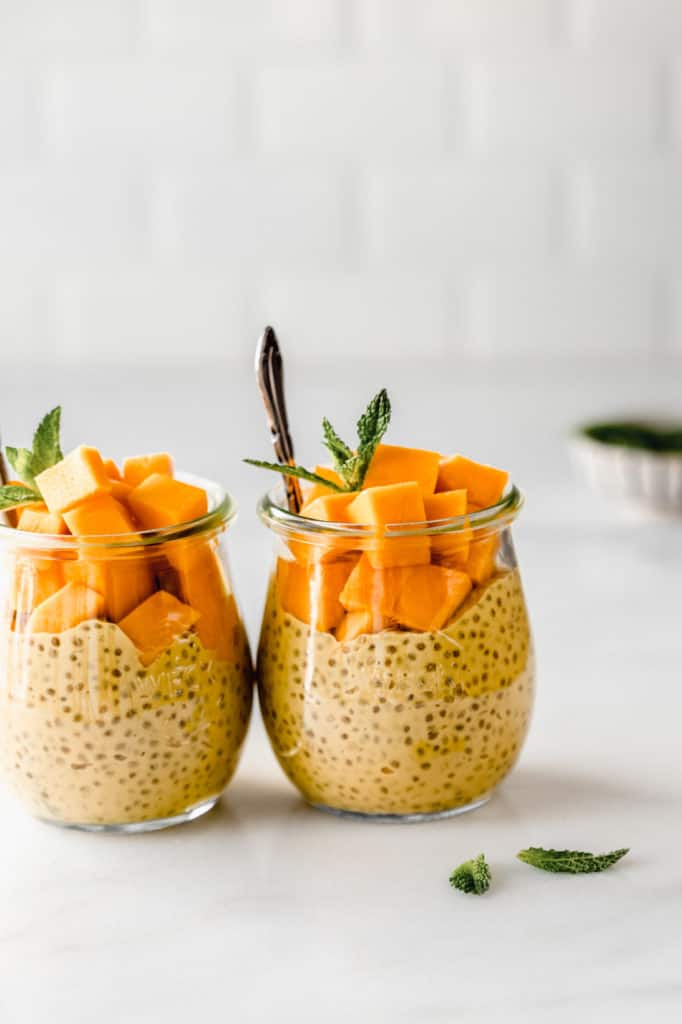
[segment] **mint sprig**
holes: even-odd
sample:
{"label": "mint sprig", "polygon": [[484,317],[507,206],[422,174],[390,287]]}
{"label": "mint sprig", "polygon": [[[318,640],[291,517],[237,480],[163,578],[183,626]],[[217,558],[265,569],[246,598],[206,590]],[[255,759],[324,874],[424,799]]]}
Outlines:
{"label": "mint sprig", "polygon": [[250,465],[274,471],[286,476],[294,476],[317,484],[321,484],[333,491],[343,493],[344,489],[333,482],[300,466],[292,466],[264,461],[251,459],[244,459],[243,461]]}
{"label": "mint sprig", "polygon": [[518,859],[532,866],[549,872],[574,874],[600,872],[609,868],[629,852],[629,848],[623,848],[604,854],[597,855],[589,852],[579,851],[546,849],[531,847],[520,851],[517,855]]}
{"label": "mint sprig", "polygon": [[361,488],[377,447],[389,426],[391,414],[390,402],[386,388],[372,398],[365,411],[357,422],[358,446],[355,452],[339,438],[328,419],[323,421],[324,443],[332,457],[336,471],[344,481],[347,491],[355,491]]}
{"label": "mint sprig", "polygon": [[42,472],[63,459],[60,443],[60,429],[61,407],[57,406],[45,415],[35,430],[31,449],[7,446],[6,451],[8,461],[22,484],[9,484],[0,487],[0,511],[42,500],[35,478]]}
{"label": "mint sprig", "polygon": [[375,452],[389,425],[391,413],[390,401],[386,390],[382,389],[371,401],[357,423],[358,447],[355,451],[341,439],[328,419],[324,418],[322,423],[323,435],[323,443],[331,454],[335,470],[343,481],[343,487],[300,466],[291,466],[251,459],[243,459],[247,464],[274,471],[286,476],[293,476],[322,485],[331,491],[340,493],[356,491],[361,488]]}
{"label": "mint sprig", "polygon": [[454,888],[466,893],[479,895],[485,893],[490,886],[491,878],[491,872],[483,854],[480,855],[459,865],[449,876],[450,885]]}

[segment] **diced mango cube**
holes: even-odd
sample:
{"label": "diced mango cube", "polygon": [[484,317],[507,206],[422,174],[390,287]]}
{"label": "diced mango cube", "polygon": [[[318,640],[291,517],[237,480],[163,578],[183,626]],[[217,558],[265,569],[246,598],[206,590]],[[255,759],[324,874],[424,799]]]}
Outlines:
{"label": "diced mango cube", "polygon": [[123,467],[123,476],[126,482],[135,487],[153,474],[158,473],[173,477],[174,468],[173,459],[168,453],[154,453],[152,454],[130,457],[124,460]]}
{"label": "diced mango cube", "polygon": [[[431,547],[434,557],[444,560],[454,565],[463,566],[467,559],[472,533],[471,529],[465,527],[444,534],[431,536]],[[446,491],[432,495],[424,499],[426,520],[435,521],[465,516],[468,510],[467,503],[467,490],[462,489],[451,491]]]}
{"label": "diced mango cube", "polygon": [[334,493],[318,497],[312,501],[308,500],[301,510],[301,515],[307,518],[327,522],[349,523],[348,512],[348,506],[356,497],[358,492],[348,492],[344,493]]}
{"label": "diced mango cube", "polygon": [[348,642],[355,639],[361,635],[379,632],[389,624],[389,620],[383,616],[373,614],[370,610],[347,612],[334,632],[338,642]]}
{"label": "diced mango cube", "polygon": [[197,632],[203,646],[208,650],[214,651],[221,660],[228,661],[234,659],[236,652],[236,635],[239,624],[239,613],[217,553],[212,544],[203,539],[185,541],[181,540],[171,541],[167,546],[167,557],[178,575],[180,588],[184,598],[199,614]]}
{"label": "diced mango cube", "polygon": [[[326,534],[318,534],[311,532],[298,534],[289,541],[289,547],[294,557],[304,565],[314,561],[326,561],[352,549],[356,545],[352,539]],[[323,522],[349,524],[348,507],[355,497],[356,491],[341,494],[331,493],[306,502],[301,510],[301,516]]]}
{"label": "diced mango cube", "polygon": [[440,629],[449,619],[471,589],[471,582],[466,574],[457,570],[436,565],[423,565],[373,569],[368,558],[364,555],[351,574],[340,596],[340,601],[348,612],[370,612],[374,619],[394,620],[406,628],[429,631]]}
{"label": "diced mango cube", "polygon": [[[345,487],[344,482],[336,471],[330,467],[317,465],[314,469],[314,473],[318,476],[330,481],[340,487]],[[321,484],[313,483],[308,488],[305,493],[305,503],[309,503],[322,496],[336,493],[330,488],[328,488]]]}
{"label": "diced mango cube", "polygon": [[23,629],[29,616],[40,605],[64,586],[64,578],[61,561],[54,559],[25,556],[20,556],[16,559],[11,576],[11,587],[9,595],[9,614],[16,612],[15,628],[19,630]]}
{"label": "diced mango cube", "polygon": [[190,521],[204,515],[208,509],[207,495],[203,489],[174,479],[164,474],[152,473],[128,495],[128,504],[138,522],[143,529],[159,529]]}
{"label": "diced mango cube", "polygon": [[369,558],[369,554],[365,553],[357,563],[348,577],[340,594],[340,603],[349,612],[357,611],[370,612],[376,617],[390,617],[397,598],[402,578],[401,569],[395,567],[383,569],[374,568]]}
{"label": "diced mango cube", "polygon": [[18,517],[17,528],[25,531],[56,535],[68,534],[68,529],[64,518],[57,513],[52,513],[48,511],[46,506],[37,504],[23,508],[20,512]]}
{"label": "diced mango cube", "polygon": [[440,453],[416,448],[379,444],[374,454],[364,481],[363,488],[414,481],[418,483],[424,497],[434,493],[439,470]]}
{"label": "diced mango cube", "polygon": [[68,583],[37,606],[28,619],[26,631],[30,633],[58,633],[73,627],[84,621],[100,618],[104,613],[104,600],[100,594],[82,583],[73,581]]}
{"label": "diced mango cube", "polygon": [[64,518],[71,533],[77,536],[98,536],[122,534],[136,534],[136,527],[128,510],[110,494],[101,494],[90,498],[64,514]]}
{"label": "diced mango cube", "polygon": [[[119,621],[151,594],[154,586],[153,576],[141,549],[112,553],[97,549],[83,551],[77,560],[65,562],[65,574],[68,579],[82,582],[102,595],[105,601],[108,616],[114,621]],[[66,523],[75,536],[104,536],[126,534],[126,539],[134,540],[138,536],[131,515],[111,494],[95,496],[65,514]]]}
{"label": "diced mango cube", "polygon": [[423,631],[435,631],[443,628],[466,597],[471,589],[471,582],[468,575],[463,572],[437,565],[424,565],[404,568],[398,595],[391,614],[398,623],[408,628]]}
{"label": "diced mango cube", "polygon": [[61,461],[45,470],[36,477],[36,483],[50,512],[62,514],[95,495],[109,493],[111,484],[99,452],[94,447],[80,446],[71,452]]}
{"label": "diced mango cube", "polygon": [[169,648],[177,637],[190,629],[200,618],[199,613],[170,594],[162,590],[155,593],[138,606],[119,622],[120,627],[132,641],[138,650],[141,663],[145,665],[151,664],[165,650]]}
{"label": "diced mango cube", "polygon": [[329,563],[317,563],[307,567],[293,561],[278,559],[276,580],[279,602],[284,610],[299,620],[312,626],[316,630],[324,632],[334,629],[341,621],[344,615],[344,609],[339,600],[340,594],[353,565],[352,560]]}
{"label": "diced mango cube", "polygon": [[493,576],[496,570],[496,558],[500,543],[499,535],[493,534],[475,541],[471,544],[468,558],[464,570],[476,584],[484,583]]}
{"label": "diced mango cube", "polygon": [[475,462],[459,454],[455,454],[441,460],[437,484],[437,491],[448,491],[460,489],[467,489],[469,502],[484,508],[490,507],[499,501],[508,482],[509,474],[505,471],[483,464]]}
{"label": "diced mango cube", "polygon": [[423,523],[425,519],[424,501],[419,483],[413,481],[373,487],[361,491],[348,507],[348,515],[351,521],[359,525],[374,526],[376,530],[372,540],[362,542],[367,548],[368,557],[373,567],[377,568],[428,563],[430,559],[430,545],[428,537],[392,537],[383,529],[388,525]]}
{"label": "diced mango cube", "polygon": [[123,478],[119,468],[115,461],[111,459],[104,459],[103,464],[108,477],[112,480],[118,481],[122,481]]}
{"label": "diced mango cube", "polygon": [[111,496],[121,503],[125,504],[129,496],[133,489],[133,486],[122,480],[118,480],[111,478]]}

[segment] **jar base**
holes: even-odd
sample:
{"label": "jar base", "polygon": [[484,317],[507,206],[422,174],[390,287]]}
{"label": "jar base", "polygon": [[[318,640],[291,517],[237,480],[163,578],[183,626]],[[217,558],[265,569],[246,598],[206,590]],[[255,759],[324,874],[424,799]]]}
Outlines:
{"label": "jar base", "polygon": [[346,810],[308,801],[309,805],[315,809],[342,818],[366,821],[374,823],[416,824],[450,818],[475,810],[487,804],[493,793],[489,793],[466,805],[462,805],[449,809],[433,812],[396,814],[386,814]]}
{"label": "jar base", "polygon": [[220,795],[216,795],[195,805],[180,814],[168,817],[131,822],[102,824],[90,823],[63,822],[53,819],[39,818],[44,823],[64,829],[95,833],[108,833],[131,834],[150,832],[173,827],[192,821],[210,812],[220,800]]}

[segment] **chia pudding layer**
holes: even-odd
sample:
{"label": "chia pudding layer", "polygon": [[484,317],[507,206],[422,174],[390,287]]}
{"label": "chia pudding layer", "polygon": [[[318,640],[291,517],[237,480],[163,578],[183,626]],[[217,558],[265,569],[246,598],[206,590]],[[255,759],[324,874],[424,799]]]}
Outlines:
{"label": "chia pudding layer", "polygon": [[0,639],[0,764],[3,774],[37,817],[69,824],[116,825],[172,818],[220,795],[235,770],[250,716],[253,684],[248,642],[241,623],[235,627],[234,660],[223,661],[204,648],[197,634],[186,631],[149,665],[143,665],[132,642],[116,624],[92,619],[57,634],[27,634],[5,630]]}
{"label": "chia pudding layer", "polygon": [[474,590],[445,629],[435,632],[412,632],[390,629],[339,643],[331,633],[317,632],[282,609],[272,586],[267,600],[258,658],[259,695],[263,716],[275,752],[285,773],[310,803],[332,809],[376,815],[432,814],[457,809],[485,799],[505,777],[517,759],[528,728],[534,693],[534,662],[528,621],[518,570],[503,571]]}

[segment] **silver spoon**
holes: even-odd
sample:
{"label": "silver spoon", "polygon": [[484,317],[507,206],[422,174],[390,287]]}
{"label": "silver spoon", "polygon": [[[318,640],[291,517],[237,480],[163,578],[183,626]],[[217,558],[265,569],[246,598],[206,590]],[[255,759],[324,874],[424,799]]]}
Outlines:
{"label": "silver spoon", "polygon": [[[293,442],[290,435],[284,393],[284,376],[282,355],[274,329],[270,326],[266,326],[258,342],[255,364],[256,378],[267,416],[273,446],[277,460],[282,465],[295,465]],[[298,514],[302,505],[301,489],[297,478],[290,476],[284,476],[287,504],[290,512]]]}

